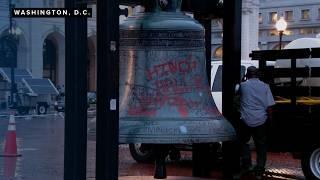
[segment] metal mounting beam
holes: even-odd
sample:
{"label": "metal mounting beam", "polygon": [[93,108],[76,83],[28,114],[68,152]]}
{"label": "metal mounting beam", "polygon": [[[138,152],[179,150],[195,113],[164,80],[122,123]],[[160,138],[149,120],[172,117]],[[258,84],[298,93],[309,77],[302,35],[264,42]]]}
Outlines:
{"label": "metal mounting beam", "polygon": [[[65,139],[64,162],[64,180],[86,180],[86,167],[87,145],[87,18],[83,17],[74,18],[68,17],[65,20],[65,33],[66,37],[65,41],[66,55],[65,65],[66,69],[65,100]],[[65,8],[87,8],[86,4],[77,4],[77,0],[65,0]]]}
{"label": "metal mounting beam", "polygon": [[96,180],[114,180],[118,179],[118,152],[119,130],[119,0],[97,0],[97,110],[96,155]]}

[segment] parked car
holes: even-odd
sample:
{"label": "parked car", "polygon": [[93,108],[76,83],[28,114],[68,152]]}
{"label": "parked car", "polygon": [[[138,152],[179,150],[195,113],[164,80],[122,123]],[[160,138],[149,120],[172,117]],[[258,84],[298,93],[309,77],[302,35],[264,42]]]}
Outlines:
{"label": "parked car", "polygon": [[89,104],[96,104],[96,92],[88,92],[87,95],[87,99]]}
{"label": "parked car", "polygon": [[61,95],[57,96],[57,98],[54,104],[54,109],[58,112],[64,112],[65,108],[65,98],[64,94],[59,94]]}
{"label": "parked car", "polygon": [[[65,110],[65,97],[64,93],[57,96],[57,98],[54,104],[54,109],[59,112],[64,112]],[[88,92],[87,95],[87,108],[91,107],[90,106],[90,104],[96,104],[96,93],[94,92]]]}

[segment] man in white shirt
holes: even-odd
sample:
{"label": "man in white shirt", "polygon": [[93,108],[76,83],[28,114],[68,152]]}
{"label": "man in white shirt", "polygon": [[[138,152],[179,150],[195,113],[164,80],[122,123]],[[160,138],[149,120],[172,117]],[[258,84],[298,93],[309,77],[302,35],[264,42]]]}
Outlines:
{"label": "man in white shirt", "polygon": [[271,108],[275,103],[269,85],[266,84],[258,79],[258,71],[256,67],[250,66],[247,70],[247,81],[241,83],[240,88],[240,108],[241,118],[242,122],[240,124],[239,139],[241,144],[242,168],[247,169],[251,168],[251,155],[248,143],[251,137],[253,138],[256,147],[257,159],[257,163],[254,169],[257,179],[262,178],[262,174],[264,173],[266,161],[267,152],[267,148],[266,141],[267,135],[266,128],[267,130],[266,123],[268,117],[271,118]]}

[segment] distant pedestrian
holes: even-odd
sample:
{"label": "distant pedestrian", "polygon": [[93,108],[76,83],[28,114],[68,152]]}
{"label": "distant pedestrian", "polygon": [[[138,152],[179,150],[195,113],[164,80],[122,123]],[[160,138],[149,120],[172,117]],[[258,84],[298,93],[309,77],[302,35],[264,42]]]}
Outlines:
{"label": "distant pedestrian", "polygon": [[256,165],[253,169],[256,174],[256,179],[261,179],[263,174],[265,170],[265,166],[267,157],[267,129],[266,122],[268,118],[271,119],[272,117],[271,112],[271,108],[275,103],[274,99],[269,86],[263,82],[258,79],[258,71],[256,67],[252,66],[247,68],[247,81],[241,83],[240,88],[240,108],[241,118],[239,134],[239,138],[241,145],[241,157],[242,167],[245,171],[251,169],[252,164],[251,159],[251,155],[248,143],[251,137],[252,137],[256,147],[257,159]]}

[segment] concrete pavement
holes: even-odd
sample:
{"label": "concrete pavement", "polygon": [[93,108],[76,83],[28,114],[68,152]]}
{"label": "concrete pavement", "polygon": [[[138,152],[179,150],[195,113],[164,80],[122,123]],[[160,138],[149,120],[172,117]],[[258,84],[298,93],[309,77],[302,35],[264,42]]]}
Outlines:
{"label": "concrete pavement", "polygon": [[[9,171],[13,171],[13,176],[12,180],[63,180],[63,167],[64,145],[64,121],[63,116],[54,115],[28,118],[21,117],[16,119],[18,150],[23,156],[17,158],[13,161],[4,158],[0,158],[0,180],[8,180],[3,177],[11,175]],[[267,179],[304,179],[301,169],[299,160],[292,159],[290,154],[286,153],[268,153],[267,172]],[[119,180],[144,180],[153,179],[154,164],[140,164],[135,162],[130,155],[127,145],[119,145]],[[183,152],[182,157],[180,161],[168,161],[167,166],[167,171],[168,179],[177,180],[181,179],[186,180],[196,179],[191,177],[192,173],[191,152]],[[90,134],[88,135],[87,180],[95,180],[95,142],[94,131],[89,130]],[[8,126],[8,119],[0,116],[0,137],[1,147],[3,147],[3,142]],[[210,179],[222,179],[221,168],[217,166],[212,170]],[[94,117],[90,116],[87,121],[93,123]],[[15,167],[8,170],[8,164]],[[89,128],[93,128],[92,123]]]}
{"label": "concrete pavement", "polygon": [[[119,177],[119,180],[152,180],[154,179],[153,176],[122,176],[124,177]],[[185,177],[179,176],[181,177],[177,176],[169,176],[168,175],[167,180],[210,180],[207,178],[201,178],[187,177],[183,176]]]}

